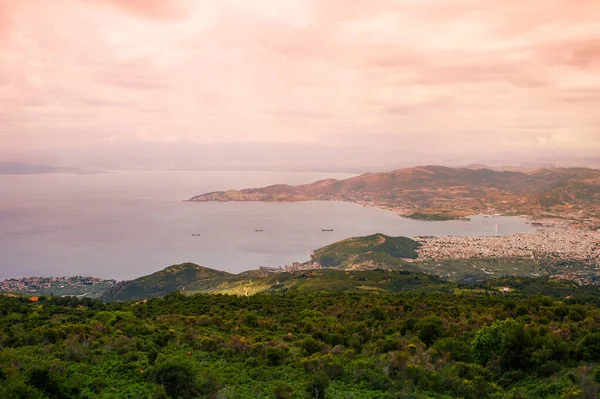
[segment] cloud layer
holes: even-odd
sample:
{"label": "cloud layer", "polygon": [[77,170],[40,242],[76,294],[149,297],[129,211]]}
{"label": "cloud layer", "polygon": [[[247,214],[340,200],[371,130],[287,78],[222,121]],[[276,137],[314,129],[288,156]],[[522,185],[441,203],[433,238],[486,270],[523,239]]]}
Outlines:
{"label": "cloud layer", "polygon": [[368,145],[389,148],[436,148],[459,153],[478,150],[559,148],[587,151],[600,151],[600,4],[597,0],[446,0],[51,0],[0,0],[0,150],[21,150],[124,141],[192,142],[270,142]]}

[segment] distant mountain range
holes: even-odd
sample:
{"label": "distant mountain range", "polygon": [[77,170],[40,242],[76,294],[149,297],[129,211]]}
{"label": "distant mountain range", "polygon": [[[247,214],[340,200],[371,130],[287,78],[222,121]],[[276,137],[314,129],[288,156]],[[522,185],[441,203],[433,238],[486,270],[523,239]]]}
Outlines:
{"label": "distant mountain range", "polygon": [[518,171],[501,171],[478,167],[462,168],[453,168],[438,166],[425,166],[378,173],[370,173],[342,180],[328,179],[305,185],[293,186],[282,184],[265,187],[207,193],[193,197],[189,201],[280,201],[291,202],[317,200],[336,200],[362,203],[389,209],[405,216],[420,218],[450,218],[485,212],[512,212],[531,213],[542,210],[557,210],[590,209],[600,204],[600,170],[581,168],[549,168]]}
{"label": "distant mountain range", "polygon": [[55,173],[78,174],[82,174],[99,173],[95,171],[87,171],[77,168],[59,167],[55,167],[43,165],[33,165],[17,162],[0,162],[0,174],[46,174]]}
{"label": "distant mountain range", "polygon": [[496,152],[457,154],[451,152],[439,153],[415,149],[408,147],[400,149],[388,147],[373,148],[353,146],[351,142],[333,146],[316,143],[293,144],[257,143],[203,143],[184,142],[164,143],[142,142],[105,142],[90,146],[29,151],[14,153],[0,153],[1,159],[26,163],[105,170],[226,170],[342,172],[355,173],[378,172],[426,164],[435,164],[456,167],[472,164],[485,164],[492,168],[510,165],[520,168],[565,167],[585,167],[600,168],[600,156],[583,156],[581,152],[567,152],[563,150],[549,150],[534,152],[522,150]]}

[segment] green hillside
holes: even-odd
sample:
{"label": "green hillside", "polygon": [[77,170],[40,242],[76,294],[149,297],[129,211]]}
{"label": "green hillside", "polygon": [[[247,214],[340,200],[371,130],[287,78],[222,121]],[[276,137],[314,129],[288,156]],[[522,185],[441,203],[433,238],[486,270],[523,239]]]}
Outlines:
{"label": "green hillside", "polygon": [[398,266],[406,263],[403,259],[416,259],[418,256],[416,250],[422,245],[416,241],[405,237],[392,237],[382,234],[374,234],[366,237],[355,237],[346,239],[316,250],[312,256],[312,260],[319,263],[324,267],[350,268],[358,266]]}
{"label": "green hillside", "polygon": [[406,237],[390,237],[383,234],[375,234],[370,236],[346,239],[314,251],[311,262],[319,262],[324,269],[299,271],[291,273],[278,272],[274,273],[256,270],[235,274],[215,270],[189,263],[172,266],[150,275],[119,283],[104,292],[101,299],[105,301],[136,300],[162,296],[174,291],[180,291],[186,294],[200,293],[227,294],[245,296],[263,293],[292,292],[363,292],[368,290],[393,293],[397,292],[439,290],[446,292],[453,289],[447,281],[459,283],[471,283],[506,277],[542,277],[561,273],[566,270],[571,272],[584,270],[578,262],[564,262],[563,266],[529,259],[458,259],[439,261],[418,259],[416,250],[421,244]]}
{"label": "green hillside", "polygon": [[176,265],[168,267],[161,271],[129,281],[122,282],[109,289],[103,294],[102,298],[110,300],[127,300],[152,297],[162,296],[174,291],[202,292],[216,286],[234,275],[229,273],[208,268],[190,263],[185,263],[180,265]]}
{"label": "green hillside", "polygon": [[363,271],[348,271],[322,269],[291,273],[273,273],[254,271],[234,275],[205,268],[197,265],[186,264],[177,266],[172,266],[160,272],[121,284],[115,288],[106,291],[102,297],[104,301],[127,300],[136,300],[162,296],[173,291],[179,291],[187,294],[200,293],[227,294],[245,296],[263,293],[273,293],[296,292],[303,293],[326,292],[364,292],[368,291],[387,292],[398,292],[439,290],[452,293],[453,286],[438,277],[420,273],[411,273],[400,271],[373,270]]}
{"label": "green hillside", "polygon": [[[596,297],[600,291],[594,286],[581,287],[573,282],[546,278],[528,278],[527,268],[519,276],[507,276],[507,273],[498,272],[496,277],[486,275],[485,279],[476,274],[467,274],[471,264],[451,262],[447,264],[445,269],[433,265],[441,275],[454,268],[465,277],[461,280],[470,284],[454,282],[431,274],[434,270],[423,273],[426,268],[416,262],[405,265],[413,271],[388,269],[356,270],[323,269],[289,273],[271,273],[259,271],[250,271],[234,275],[190,264],[172,266],[160,272],[131,281],[122,283],[116,288],[106,291],[101,299],[105,301],[137,300],[163,296],[167,293],[178,291],[189,295],[198,293],[249,296],[259,294],[281,294],[288,293],[311,294],[324,292],[337,293],[363,293],[370,292],[384,294],[412,292],[416,294],[435,292],[445,293],[468,292],[498,292],[500,287],[509,286],[512,293],[529,294],[541,293],[545,295],[561,298],[572,295]],[[506,263],[499,260],[492,260],[484,265],[490,270],[500,265],[506,270],[514,268],[515,263]],[[461,266],[467,270],[460,272]]]}
{"label": "green hillside", "polygon": [[369,291],[386,293],[407,292],[418,292],[435,291],[452,292],[454,285],[434,276],[421,273],[412,273],[400,271],[383,270],[349,271],[322,269],[291,273],[281,273],[271,274],[261,278],[249,280],[241,277],[229,280],[208,292],[226,294],[243,295],[283,293],[290,292],[306,293],[327,292],[365,292]]}

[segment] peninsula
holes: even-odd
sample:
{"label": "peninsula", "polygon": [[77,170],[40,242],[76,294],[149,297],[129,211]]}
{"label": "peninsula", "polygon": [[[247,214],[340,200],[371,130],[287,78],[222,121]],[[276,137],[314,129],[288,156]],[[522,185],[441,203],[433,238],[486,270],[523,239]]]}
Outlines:
{"label": "peninsula", "polygon": [[189,201],[199,202],[214,201],[263,201],[267,202],[338,201],[351,202],[385,209],[405,217],[428,220],[444,220],[465,218],[474,214],[492,214],[523,215],[543,219],[550,218],[562,220],[565,225],[587,230],[596,230],[600,228],[600,170],[583,168],[550,168],[521,171],[501,171],[483,168],[454,168],[439,166],[424,166],[379,173],[370,173],[342,180],[328,179],[304,185],[293,186],[281,184],[258,188],[212,192],[192,197]]}

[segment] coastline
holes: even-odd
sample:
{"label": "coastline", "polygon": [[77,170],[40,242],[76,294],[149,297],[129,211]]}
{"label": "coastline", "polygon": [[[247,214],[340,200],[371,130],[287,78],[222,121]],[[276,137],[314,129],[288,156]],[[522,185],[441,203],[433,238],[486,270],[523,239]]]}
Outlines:
{"label": "coastline", "polygon": [[[491,208],[478,212],[471,210],[453,210],[438,208],[411,207],[379,203],[371,201],[353,200],[345,198],[331,198],[273,199],[216,199],[203,197],[213,195],[213,193],[207,193],[186,200],[182,202],[247,202],[280,203],[319,202],[339,202],[356,204],[365,207],[374,208],[394,213],[398,216],[414,220],[429,221],[469,221],[472,216],[507,217],[518,217],[526,219],[532,224],[537,222],[541,228],[573,229],[587,231],[600,231],[600,219],[589,217],[584,213],[570,214],[551,213],[551,211],[539,211],[535,213],[530,213],[519,211],[501,211]],[[598,228],[589,227],[589,223],[583,223],[584,221],[595,223]]]}

